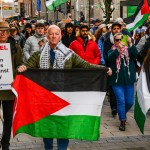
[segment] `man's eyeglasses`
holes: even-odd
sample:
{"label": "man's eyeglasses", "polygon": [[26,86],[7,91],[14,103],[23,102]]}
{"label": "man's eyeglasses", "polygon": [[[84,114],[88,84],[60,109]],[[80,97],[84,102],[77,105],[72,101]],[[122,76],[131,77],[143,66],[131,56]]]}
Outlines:
{"label": "man's eyeglasses", "polygon": [[8,33],[8,30],[0,30],[0,34],[4,34]]}
{"label": "man's eyeglasses", "polygon": [[122,40],[120,39],[115,39],[116,42],[117,40],[117,42]]}

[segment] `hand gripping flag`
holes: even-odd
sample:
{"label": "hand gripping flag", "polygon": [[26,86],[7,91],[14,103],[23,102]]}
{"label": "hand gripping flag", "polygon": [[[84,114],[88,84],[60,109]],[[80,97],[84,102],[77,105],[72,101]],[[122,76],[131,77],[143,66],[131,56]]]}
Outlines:
{"label": "hand gripping flag", "polygon": [[69,0],[46,0],[46,4],[47,8],[51,11],[53,11],[55,8],[56,7],[68,1]]}
{"label": "hand gripping flag", "polygon": [[124,22],[127,24],[126,27],[127,28],[129,32],[137,28],[142,25],[143,25],[143,24],[147,19],[150,13],[149,4],[148,6],[148,1],[146,0],[140,0],[139,4],[136,10],[135,14],[129,17],[124,19]]}
{"label": "hand gripping flag", "polygon": [[53,138],[78,139],[87,140],[98,140],[99,136],[99,132],[101,116],[101,110],[104,98],[105,98],[107,81],[107,75],[106,71],[102,70],[83,70],[79,69],[61,70],[28,70],[22,74],[17,75],[13,85],[13,90],[17,97],[15,101],[13,120],[13,134],[14,136],[20,133],[26,133],[34,137]]}

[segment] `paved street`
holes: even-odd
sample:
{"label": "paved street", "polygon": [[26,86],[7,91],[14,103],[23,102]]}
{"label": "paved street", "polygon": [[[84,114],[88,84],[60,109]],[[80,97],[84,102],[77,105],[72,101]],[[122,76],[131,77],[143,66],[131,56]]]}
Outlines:
{"label": "paved street", "polygon": [[[145,127],[145,133],[143,136],[140,132],[134,120],[133,115],[133,108],[128,114],[128,118],[126,127],[126,131],[124,132],[119,131],[118,128],[119,122],[118,117],[114,118],[111,116],[109,104],[107,100],[105,100],[102,111],[102,112],[101,133],[100,131],[101,138],[97,141],[92,142],[86,141],[74,140],[70,140],[70,144],[69,146],[70,150],[149,150],[150,148],[150,125],[149,127],[150,121],[150,112],[148,115]],[[43,147],[42,139],[40,138],[34,138],[27,135],[21,134],[11,140],[11,150],[44,150]],[[2,126],[0,124],[0,131],[2,130]],[[56,148],[56,141],[54,141],[54,144]]]}

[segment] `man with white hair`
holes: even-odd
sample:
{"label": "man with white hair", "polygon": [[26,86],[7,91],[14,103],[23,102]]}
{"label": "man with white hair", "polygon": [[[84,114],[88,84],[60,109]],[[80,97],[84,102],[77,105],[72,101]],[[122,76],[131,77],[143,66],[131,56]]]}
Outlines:
{"label": "man with white hair", "polygon": [[[48,29],[47,38],[48,40],[43,47],[42,52],[36,52],[28,59],[26,63],[18,68],[18,72],[23,72],[29,68],[51,69],[61,69],[82,68],[101,68],[104,66],[94,65],[93,65],[87,62],[82,59],[75,53],[68,48],[63,44],[60,41],[62,36],[61,35],[61,31],[59,27],[55,25],[51,25]],[[57,139],[58,150],[67,150],[68,144],[69,144],[69,140],[67,139]],[[45,150],[52,150],[53,148],[53,139],[48,138],[43,138]],[[109,68],[107,74],[110,75],[112,74],[112,72]]]}

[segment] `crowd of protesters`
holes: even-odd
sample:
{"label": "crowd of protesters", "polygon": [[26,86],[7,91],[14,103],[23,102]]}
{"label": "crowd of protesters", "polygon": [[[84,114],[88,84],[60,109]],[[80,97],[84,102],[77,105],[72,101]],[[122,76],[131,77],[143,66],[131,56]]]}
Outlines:
{"label": "crowd of protesters", "polygon": [[[121,131],[126,131],[126,122],[127,118],[126,115],[129,110],[133,105],[134,101],[134,84],[137,80],[137,74],[139,74],[143,62],[145,58],[150,47],[150,24],[149,17],[146,23],[142,26],[138,28],[132,33],[128,32],[125,24],[122,18],[117,18],[113,23],[105,24],[102,19],[97,18],[97,19],[92,18],[88,24],[87,22],[82,12],[81,11],[79,21],[72,21],[72,19],[65,23],[62,21],[56,22],[54,26],[48,22],[42,22],[34,20],[23,24],[19,24],[19,22],[15,20],[11,21],[8,26],[6,22],[0,22],[0,43],[9,42],[13,50],[11,55],[14,55],[12,62],[14,64],[13,69],[15,69],[24,62],[25,64],[29,64],[29,59],[34,55],[41,53],[45,47],[42,47],[48,42],[52,35],[50,33],[51,28],[56,28],[56,34],[52,36],[56,36],[59,34],[59,41],[68,48],[74,53],[81,58],[91,64],[102,65],[100,66],[110,67],[112,71],[112,75],[108,77],[108,94],[113,118],[118,114],[120,122],[119,129]],[[3,150],[8,150],[10,143],[9,143],[11,131],[12,113],[13,99],[12,93],[5,93],[0,90],[0,100],[2,100],[3,111],[4,117],[4,126],[2,138],[1,143]],[[54,62],[55,53],[51,51],[52,56],[51,56]],[[3,36],[8,33],[5,40]],[[61,35],[58,33],[59,29],[61,31]],[[6,100],[12,100],[11,103]],[[45,144],[48,140],[44,140]],[[12,108],[7,110],[7,107]]]}

